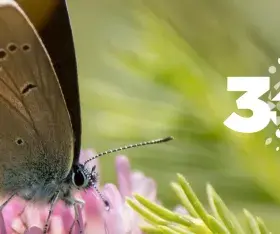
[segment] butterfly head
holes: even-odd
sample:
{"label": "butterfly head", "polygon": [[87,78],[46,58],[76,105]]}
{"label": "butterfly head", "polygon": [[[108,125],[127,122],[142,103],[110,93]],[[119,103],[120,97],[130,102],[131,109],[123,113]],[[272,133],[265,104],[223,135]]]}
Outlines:
{"label": "butterfly head", "polygon": [[109,204],[109,202],[104,198],[102,194],[98,189],[97,185],[98,179],[98,174],[96,170],[96,166],[95,165],[90,169],[86,168],[85,165],[86,164],[77,164],[79,165],[74,165],[72,169],[72,176],[71,180],[72,184],[76,189],[80,190],[82,189],[86,191],[87,190],[91,188],[94,188],[95,191],[99,196],[103,202],[106,209],[107,210],[109,210],[110,209]]}
{"label": "butterfly head", "polygon": [[96,166],[93,166],[90,170],[86,168],[83,164],[77,164],[79,165],[74,165],[72,169],[72,184],[78,189],[86,189],[94,186],[97,182],[98,174],[96,171]]}

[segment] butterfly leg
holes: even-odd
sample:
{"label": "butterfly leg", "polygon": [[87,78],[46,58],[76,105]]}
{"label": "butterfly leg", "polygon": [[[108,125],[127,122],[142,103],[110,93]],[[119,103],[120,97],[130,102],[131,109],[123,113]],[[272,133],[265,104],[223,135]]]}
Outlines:
{"label": "butterfly leg", "polygon": [[79,205],[80,205],[82,209],[84,206],[84,201],[77,199],[73,200],[74,205],[73,203],[75,213],[75,217],[73,222],[70,228],[70,229],[69,233],[71,234],[73,230],[75,223],[76,221],[79,227],[80,233],[83,233],[83,229],[82,225],[84,225],[80,223],[79,215],[78,206]]}
{"label": "butterfly leg", "polygon": [[47,219],[45,224],[43,233],[46,234],[48,230],[50,219],[53,212],[54,206],[58,198],[59,194],[59,192],[57,192],[52,198],[50,201],[50,208],[48,214]]}
{"label": "butterfly leg", "polygon": [[12,194],[0,207],[0,213],[2,211],[5,206],[9,203],[16,194],[16,193]]}

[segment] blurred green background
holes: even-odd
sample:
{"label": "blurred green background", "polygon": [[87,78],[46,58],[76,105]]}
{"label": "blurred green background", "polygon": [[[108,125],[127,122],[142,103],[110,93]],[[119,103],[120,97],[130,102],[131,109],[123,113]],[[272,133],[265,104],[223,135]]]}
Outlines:
{"label": "blurred green background", "polygon": [[[81,99],[83,126],[83,147],[100,151],[126,144],[171,135],[175,136],[175,141],[165,144],[132,150],[122,153],[129,156],[133,169],[140,170],[155,179],[158,185],[158,196],[168,207],[173,207],[177,200],[170,188],[169,183],[175,179],[175,173],[179,172],[185,175],[201,199],[206,203],[205,184],[209,181],[233,211],[239,216],[245,206],[255,215],[261,216],[271,230],[278,233],[277,223],[280,217],[280,154],[274,150],[279,141],[275,136],[276,126],[271,123],[267,129],[255,134],[238,134],[224,127],[223,122],[232,112],[237,111],[235,100],[241,94],[226,92],[226,76],[268,76],[268,66],[277,65],[277,59],[280,54],[280,26],[279,1],[241,0],[232,1],[158,0],[135,1],[121,0],[68,0],[77,53]],[[114,155],[101,158],[103,182],[115,181]],[[273,146],[266,147],[264,143],[267,137],[273,137]],[[272,76],[272,85],[279,81],[277,73]]]}

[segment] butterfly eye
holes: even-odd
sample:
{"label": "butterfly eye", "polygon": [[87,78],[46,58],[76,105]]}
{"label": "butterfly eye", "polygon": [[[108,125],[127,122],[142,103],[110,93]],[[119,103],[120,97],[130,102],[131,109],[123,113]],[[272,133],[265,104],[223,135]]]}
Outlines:
{"label": "butterfly eye", "polygon": [[75,187],[80,188],[84,188],[88,186],[89,182],[88,178],[84,172],[85,171],[80,170],[76,170],[78,171],[73,172],[72,177],[72,182]]}
{"label": "butterfly eye", "polygon": [[4,49],[0,49],[0,61],[3,60],[5,60],[7,58],[7,54],[5,50]]}

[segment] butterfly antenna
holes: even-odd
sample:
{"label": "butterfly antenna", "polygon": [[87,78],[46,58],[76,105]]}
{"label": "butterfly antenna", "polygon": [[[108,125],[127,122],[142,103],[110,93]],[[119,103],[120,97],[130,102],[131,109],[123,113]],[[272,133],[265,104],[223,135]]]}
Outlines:
{"label": "butterfly antenna", "polygon": [[93,187],[98,195],[101,199],[104,204],[106,210],[109,211],[110,210],[110,206],[108,201],[104,198],[103,194],[98,190],[100,189],[98,189],[96,184],[93,184]]}
{"label": "butterfly antenna", "polygon": [[167,142],[174,139],[172,136],[169,136],[164,138],[148,141],[139,143],[128,145],[114,149],[108,150],[98,154],[91,158],[85,161],[84,164],[85,165],[92,160],[93,160],[102,156],[108,154],[121,151],[123,150],[127,150],[127,149],[139,147],[149,145],[156,144],[160,143]]}

